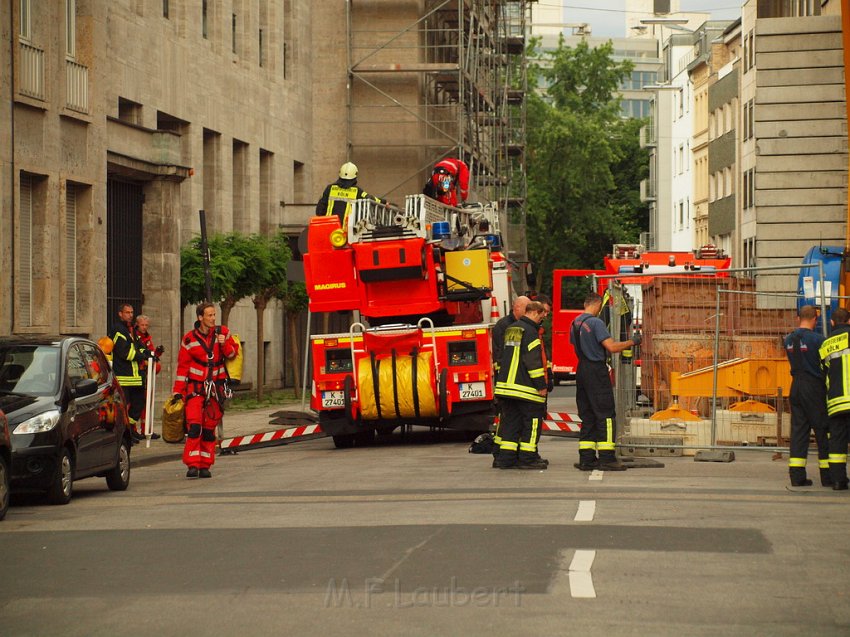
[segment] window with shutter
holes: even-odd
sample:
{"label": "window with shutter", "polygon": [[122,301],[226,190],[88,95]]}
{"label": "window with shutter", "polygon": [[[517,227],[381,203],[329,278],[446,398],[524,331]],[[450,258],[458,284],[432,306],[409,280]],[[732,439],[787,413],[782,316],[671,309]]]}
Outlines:
{"label": "window with shutter", "polygon": [[19,240],[17,260],[18,264],[16,287],[18,291],[18,304],[16,310],[16,321],[22,327],[28,327],[32,325],[32,290],[33,212],[33,181],[31,176],[21,173],[20,180],[19,225]]}
{"label": "window with shutter", "polygon": [[65,322],[67,327],[77,326],[77,200],[78,186],[68,183],[66,189],[65,222],[65,274],[64,278]]}

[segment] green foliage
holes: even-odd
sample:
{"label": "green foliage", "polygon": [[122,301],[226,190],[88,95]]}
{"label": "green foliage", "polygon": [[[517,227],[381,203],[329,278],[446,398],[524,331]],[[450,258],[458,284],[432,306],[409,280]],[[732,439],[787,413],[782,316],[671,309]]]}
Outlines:
{"label": "green foliage", "polygon": [[287,313],[292,315],[297,314],[307,309],[309,300],[306,290],[305,284],[301,282],[289,282],[283,294],[279,296],[283,302],[284,308]]}
{"label": "green foliage", "polygon": [[270,237],[259,235],[252,235],[251,240],[256,260],[252,268],[251,277],[253,282],[251,292],[255,298],[261,297],[267,300],[284,295],[287,285],[287,265],[292,256],[286,236],[282,231]]}
{"label": "green foliage", "polygon": [[[246,262],[231,239],[234,233],[230,235],[215,234],[208,239],[210,254],[210,268],[211,272],[213,301],[221,303],[227,297],[239,294],[236,283],[243,278],[246,268]],[[195,304],[206,300],[204,269],[200,237],[195,237],[181,248],[181,299],[183,304]]]}
{"label": "green foliage", "polygon": [[547,56],[533,51],[538,62],[532,65],[531,77],[539,79],[539,85],[548,87],[544,95],[533,93],[529,98],[528,121],[528,245],[530,256],[542,278],[538,283],[538,289],[550,289],[552,268],[597,268],[614,243],[635,241],[646,222],[646,207],[639,202],[639,182],[648,170],[648,156],[639,148],[638,137],[641,121],[622,120],[619,115],[619,98],[613,95],[619,84],[631,71],[631,62],[616,63],[610,58],[614,48],[610,44],[591,50],[584,41],[574,48],[564,47],[562,41],[558,49]]}

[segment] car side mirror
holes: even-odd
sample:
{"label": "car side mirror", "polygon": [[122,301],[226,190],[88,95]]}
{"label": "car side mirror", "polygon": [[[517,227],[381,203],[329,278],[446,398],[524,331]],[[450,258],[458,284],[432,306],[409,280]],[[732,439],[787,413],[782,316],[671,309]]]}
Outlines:
{"label": "car side mirror", "polygon": [[95,394],[98,388],[98,382],[93,379],[82,379],[75,383],[71,393],[72,398],[79,398],[89,396]]}

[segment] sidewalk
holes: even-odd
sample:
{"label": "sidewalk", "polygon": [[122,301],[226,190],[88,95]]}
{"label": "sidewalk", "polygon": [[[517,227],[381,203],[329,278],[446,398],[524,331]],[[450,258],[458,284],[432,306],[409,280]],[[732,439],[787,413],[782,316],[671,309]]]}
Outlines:
{"label": "sidewalk", "polygon": [[[225,412],[223,423],[223,432],[225,438],[248,435],[281,429],[281,426],[270,424],[271,414],[283,410],[301,411],[301,402],[284,403],[275,407],[267,407],[250,410],[231,410]],[[179,461],[182,456],[184,443],[166,443],[161,438],[157,440],[151,440],[149,449],[146,440],[140,442],[132,447],[131,452],[132,468],[148,466],[174,460]],[[154,431],[161,435],[161,423],[158,417],[154,424]]]}

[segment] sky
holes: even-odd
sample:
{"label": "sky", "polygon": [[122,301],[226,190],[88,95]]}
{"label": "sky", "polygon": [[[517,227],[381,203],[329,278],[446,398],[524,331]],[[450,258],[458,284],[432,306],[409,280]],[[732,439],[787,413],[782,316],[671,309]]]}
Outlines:
{"label": "sky", "polygon": [[[593,36],[610,37],[625,37],[625,0],[538,0],[537,4],[544,5],[557,5],[562,4],[565,8],[565,21],[579,23],[586,22],[591,25]],[[720,20],[733,20],[741,15],[741,6],[744,0],[680,0],[680,11],[685,12],[706,12],[712,14],[711,19]]]}

